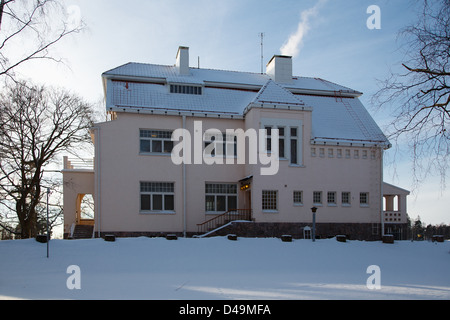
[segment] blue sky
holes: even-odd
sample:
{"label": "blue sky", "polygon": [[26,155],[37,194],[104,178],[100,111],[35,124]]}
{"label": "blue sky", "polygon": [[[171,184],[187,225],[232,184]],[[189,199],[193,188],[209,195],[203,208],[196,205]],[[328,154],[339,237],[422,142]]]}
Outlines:
{"label": "blue sky", "polygon": [[[390,70],[399,70],[404,52],[398,49],[397,33],[403,27],[412,23],[416,18],[417,1],[397,0],[213,0],[132,0],[128,1],[110,0],[66,0],[66,5],[71,8],[72,18],[79,14],[87,24],[88,30],[62,42],[53,51],[65,58],[65,64],[45,63],[41,62],[26,66],[20,70],[22,76],[31,78],[38,82],[69,87],[90,101],[100,101],[103,96],[101,77],[103,72],[131,61],[136,62],[172,65],[179,45],[190,47],[191,66],[196,66],[200,56],[200,67],[205,68],[259,72],[261,67],[259,33],[264,31],[264,66],[274,54],[281,54],[280,49],[298,29],[302,12],[317,6],[315,13],[309,16],[307,33],[303,36],[303,43],[293,61],[294,75],[318,77],[355,89],[365,94],[361,99],[382,128],[389,117],[389,110],[377,111],[370,103],[371,96],[377,91],[377,79],[383,79],[388,76]],[[448,211],[450,195],[449,190],[441,191],[440,177],[430,177],[409,197],[408,210],[410,217],[415,219],[419,214],[423,222],[437,224],[443,222],[450,224]],[[386,155],[385,180],[406,189],[412,189],[411,162],[403,145],[399,147],[400,152],[388,151]],[[369,30],[365,24],[370,15],[366,12],[369,5],[378,5],[381,11],[381,29]]]}

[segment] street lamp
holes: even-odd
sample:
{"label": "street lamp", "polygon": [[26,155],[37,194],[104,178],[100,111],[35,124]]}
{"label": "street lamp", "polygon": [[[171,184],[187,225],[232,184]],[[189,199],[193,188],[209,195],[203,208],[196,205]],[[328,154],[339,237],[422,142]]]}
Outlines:
{"label": "street lamp", "polygon": [[316,215],[317,207],[313,207],[311,208],[313,221],[312,236],[312,241],[315,242],[316,232]]}

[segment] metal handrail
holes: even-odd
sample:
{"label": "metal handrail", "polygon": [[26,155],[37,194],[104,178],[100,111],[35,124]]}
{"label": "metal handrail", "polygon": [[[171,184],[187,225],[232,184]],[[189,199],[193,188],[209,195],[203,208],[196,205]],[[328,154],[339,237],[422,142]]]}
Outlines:
{"label": "metal handrail", "polygon": [[252,217],[252,209],[235,209],[226,212],[213,218],[206,221],[200,224],[197,224],[199,233],[203,233],[211,230],[226,224],[232,221],[242,220],[251,221]]}

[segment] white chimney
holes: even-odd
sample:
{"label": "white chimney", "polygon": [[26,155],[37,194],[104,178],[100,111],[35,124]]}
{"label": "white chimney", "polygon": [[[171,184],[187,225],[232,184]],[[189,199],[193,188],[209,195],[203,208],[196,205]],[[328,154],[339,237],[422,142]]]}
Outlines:
{"label": "white chimney", "polygon": [[267,65],[266,73],[270,78],[276,82],[281,83],[292,83],[293,79],[292,70],[292,56],[274,55]]}
{"label": "white chimney", "polygon": [[189,47],[186,47],[180,46],[178,50],[178,51],[176,59],[176,65],[175,65],[180,76],[181,75],[188,75],[190,74],[189,65]]}

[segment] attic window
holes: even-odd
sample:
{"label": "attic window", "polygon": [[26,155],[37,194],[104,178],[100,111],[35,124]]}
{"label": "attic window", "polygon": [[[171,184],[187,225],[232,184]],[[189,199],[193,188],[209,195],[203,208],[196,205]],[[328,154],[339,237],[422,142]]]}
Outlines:
{"label": "attic window", "polygon": [[202,95],[202,87],[200,86],[179,85],[175,85],[171,84],[170,87],[170,93],[186,94],[197,95]]}

